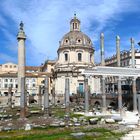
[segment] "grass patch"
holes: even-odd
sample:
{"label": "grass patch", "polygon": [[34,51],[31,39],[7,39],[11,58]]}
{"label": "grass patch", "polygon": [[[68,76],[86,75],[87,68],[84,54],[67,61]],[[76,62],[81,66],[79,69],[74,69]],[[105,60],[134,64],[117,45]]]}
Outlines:
{"label": "grass patch", "polygon": [[[107,140],[116,139],[120,138],[123,134],[124,133],[115,133],[110,130],[103,128],[89,128],[89,129],[82,127],[78,127],[80,128],[76,130],[75,128],[53,128],[47,127],[49,128],[36,128],[30,131],[19,130],[15,131],[5,132],[0,132],[0,140],[77,140],[77,138],[73,137],[69,134],[72,134],[70,133],[83,132],[87,134],[79,139],[81,140]],[[88,135],[89,134],[91,135]]]}
{"label": "grass patch", "polygon": [[65,109],[57,107],[58,108],[52,108],[51,111],[52,115],[56,116],[60,118],[64,118],[65,114],[66,114]]}
{"label": "grass patch", "polygon": [[73,117],[78,118],[83,116],[85,115],[79,114],[70,113],[70,117],[73,118]]}

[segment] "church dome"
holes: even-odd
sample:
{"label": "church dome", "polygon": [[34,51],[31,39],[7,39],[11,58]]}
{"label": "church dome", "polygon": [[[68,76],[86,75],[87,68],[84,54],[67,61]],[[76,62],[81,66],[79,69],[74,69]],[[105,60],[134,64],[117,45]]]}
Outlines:
{"label": "church dome", "polygon": [[69,32],[63,36],[63,37],[60,42],[60,47],[58,48],[69,47],[81,47],[79,46],[84,47],[92,48],[92,42],[90,38],[86,35],[80,31],[80,21],[81,20],[77,19],[76,14],[74,17],[70,22],[70,32]]}
{"label": "church dome", "polygon": [[86,35],[80,31],[70,31],[69,33],[65,34],[60,43],[60,47],[75,46],[75,47],[78,46],[88,47],[92,47],[92,43],[90,38]]}

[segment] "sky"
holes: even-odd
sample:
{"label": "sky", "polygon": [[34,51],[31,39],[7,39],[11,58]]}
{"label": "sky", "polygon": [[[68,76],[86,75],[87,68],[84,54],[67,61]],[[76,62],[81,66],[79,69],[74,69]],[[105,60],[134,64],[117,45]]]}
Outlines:
{"label": "sky", "polygon": [[27,37],[25,44],[26,44],[26,65],[34,66],[38,66],[45,62],[45,60],[52,60],[57,59],[57,50],[59,46],[59,42],[65,34],[70,31],[70,21],[73,17],[76,11],[77,18],[81,21],[81,31],[88,35],[91,39],[95,50],[95,61],[96,63],[100,62],[100,33],[103,32],[104,34],[105,50],[105,56],[106,58],[114,54],[116,50],[116,35],[119,35],[121,40],[121,51],[130,49],[130,38],[133,37],[135,41],[135,47],[138,48],[140,47],[136,44],[140,41],[140,0],[0,0],[0,64],[4,63],[9,62],[17,63],[17,56],[18,46],[16,37],[19,29],[19,25],[22,20],[24,24],[24,30]]}

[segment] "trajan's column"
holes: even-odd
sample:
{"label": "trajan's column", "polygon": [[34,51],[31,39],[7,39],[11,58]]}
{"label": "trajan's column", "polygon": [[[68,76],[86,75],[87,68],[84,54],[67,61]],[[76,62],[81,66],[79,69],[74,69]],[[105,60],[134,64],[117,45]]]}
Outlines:
{"label": "trajan's column", "polygon": [[26,36],[23,29],[24,24],[21,21],[19,31],[17,36],[18,44],[18,92],[20,95],[20,109],[21,109],[20,113],[20,117],[23,118],[25,117],[25,98],[26,100],[25,93],[25,44]]}

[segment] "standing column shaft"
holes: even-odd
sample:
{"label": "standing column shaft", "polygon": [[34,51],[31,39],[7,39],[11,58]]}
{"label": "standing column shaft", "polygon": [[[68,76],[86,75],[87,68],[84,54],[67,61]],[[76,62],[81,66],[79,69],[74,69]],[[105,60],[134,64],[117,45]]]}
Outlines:
{"label": "standing column shaft", "polygon": [[44,100],[44,109],[46,112],[47,114],[49,111],[49,78],[50,77],[46,76],[45,81],[45,87]]}
{"label": "standing column shaft", "polygon": [[11,85],[8,89],[8,105],[11,109],[12,107],[12,89]]}
{"label": "standing column shaft", "polygon": [[69,78],[66,78],[65,81],[65,105],[66,109],[69,108]]}
{"label": "standing column shaft", "polygon": [[25,102],[25,77],[22,77],[21,80],[21,86],[20,84],[21,88],[20,86],[21,92],[20,105],[21,109],[20,112],[20,116],[21,118],[25,118],[26,117],[26,113]]}
{"label": "standing column shaft", "polygon": [[55,101],[55,86],[53,86],[52,91],[52,96],[53,104],[55,105],[56,104]]}
{"label": "standing column shaft", "polygon": [[21,86],[21,78],[25,77],[25,48],[24,39],[18,39],[18,86],[19,84],[18,88],[18,92],[21,93],[21,89],[19,88],[21,88],[20,84]]}
{"label": "standing column shaft", "polygon": [[100,38],[100,42],[101,56],[101,65],[104,66],[105,65],[104,54],[104,35],[105,34],[101,33]]}
{"label": "standing column shaft", "polygon": [[132,65],[132,68],[135,68],[135,52],[134,43],[134,39],[132,38],[130,39],[131,43],[131,59],[132,63],[131,61]]}
{"label": "standing column shaft", "polygon": [[89,96],[88,83],[88,78],[89,77],[85,76],[84,83],[85,97],[85,112],[86,114],[89,110]]}
{"label": "standing column shaft", "polygon": [[26,38],[23,28],[23,24],[21,21],[20,25],[20,29],[17,36],[18,44],[18,93],[22,95],[19,96],[21,97],[20,104],[21,109],[20,114],[21,114],[20,117],[24,118],[25,116],[25,97],[26,99],[25,94],[25,42]]}
{"label": "standing column shaft", "polygon": [[136,112],[137,112],[137,99],[136,86],[136,78],[135,77],[132,79],[133,83],[132,87],[133,91],[133,111]]}
{"label": "standing column shaft", "polygon": [[140,94],[136,95],[138,96],[138,111],[140,117]]}
{"label": "standing column shaft", "polygon": [[101,83],[102,97],[102,113],[105,114],[106,112],[106,100],[105,87],[105,77],[103,75],[101,79]]}
{"label": "standing column shaft", "polygon": [[38,104],[40,108],[42,105],[42,95],[41,97],[42,93],[41,95],[42,90],[40,85],[39,87],[38,100]]}
{"label": "standing column shaft", "polygon": [[122,96],[121,83],[121,77],[119,75],[118,80],[118,108],[121,115],[122,113]]}
{"label": "standing column shaft", "polygon": [[120,67],[120,37],[118,36],[116,36],[116,45],[117,57],[117,66]]}

